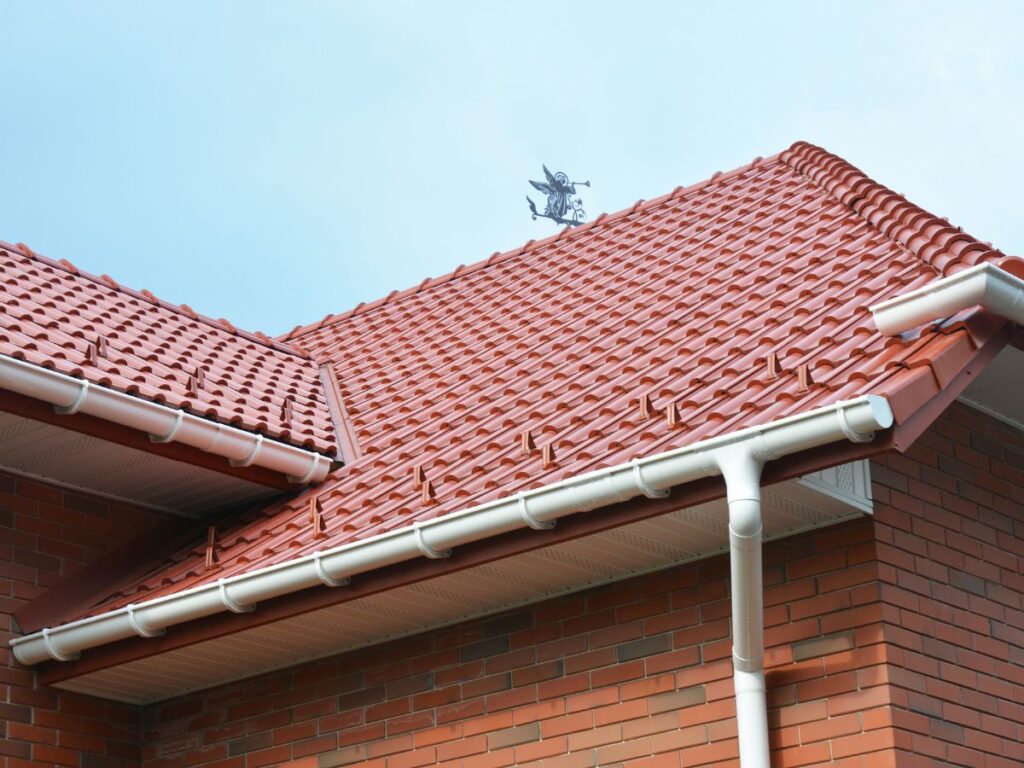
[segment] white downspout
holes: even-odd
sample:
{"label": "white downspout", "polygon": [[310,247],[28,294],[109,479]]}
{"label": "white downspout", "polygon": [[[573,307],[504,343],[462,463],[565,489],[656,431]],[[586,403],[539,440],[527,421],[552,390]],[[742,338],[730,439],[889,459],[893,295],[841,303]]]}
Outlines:
{"label": "white downspout", "polygon": [[761,490],[760,478],[763,461],[751,453],[745,445],[718,452],[716,459],[727,486],[730,552],[734,681],[740,761],[741,768],[769,768],[769,754],[764,666]]}

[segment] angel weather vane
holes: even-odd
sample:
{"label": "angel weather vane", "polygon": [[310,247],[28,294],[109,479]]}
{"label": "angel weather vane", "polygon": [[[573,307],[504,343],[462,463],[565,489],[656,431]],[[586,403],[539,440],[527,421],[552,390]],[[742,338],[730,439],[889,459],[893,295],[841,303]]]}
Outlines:
{"label": "angel weather vane", "polygon": [[589,187],[591,182],[572,182],[564,172],[552,173],[542,165],[547,182],[529,181],[533,187],[548,196],[544,212],[539,212],[533,200],[527,195],[527,199],[534,221],[539,217],[548,218],[559,224],[574,226],[584,223],[586,217],[581,198],[575,197],[577,184]]}

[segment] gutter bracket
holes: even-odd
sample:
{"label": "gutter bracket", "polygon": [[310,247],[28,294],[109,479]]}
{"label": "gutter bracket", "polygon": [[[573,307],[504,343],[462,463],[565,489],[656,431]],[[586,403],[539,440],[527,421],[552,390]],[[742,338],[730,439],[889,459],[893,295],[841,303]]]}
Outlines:
{"label": "gutter bracket", "polygon": [[129,623],[134,632],[141,637],[149,638],[161,636],[165,634],[166,629],[148,629],[142,626],[135,613],[136,609],[136,604],[129,604],[127,607],[127,614]]}
{"label": "gutter bracket", "polygon": [[648,484],[642,475],[641,465],[638,459],[634,459],[631,463],[634,483],[644,496],[651,499],[660,499],[668,497],[670,493],[670,489],[657,489]]}
{"label": "gutter bracket", "polygon": [[256,434],[251,450],[246,458],[239,460],[232,459],[230,462],[232,466],[239,467],[247,467],[253,464],[261,450],[264,438],[262,434]]}
{"label": "gutter bracket", "polygon": [[846,413],[846,402],[837,403],[837,415],[839,426],[844,436],[853,443],[870,443],[874,438],[874,432],[868,433],[860,433],[854,430],[849,423]]}
{"label": "gutter bracket", "polygon": [[412,525],[414,540],[416,545],[420,552],[426,557],[432,559],[443,559],[450,556],[452,550],[436,550],[426,543],[423,537],[421,524],[418,522]]}
{"label": "gutter bracket", "polygon": [[174,424],[168,432],[163,435],[149,435],[149,438],[152,442],[160,444],[172,442],[182,426],[184,419],[184,411],[178,410],[176,414]]}
{"label": "gutter bracket", "polygon": [[313,562],[315,574],[324,585],[331,587],[338,587],[348,585],[351,580],[348,576],[340,579],[330,576],[325,569],[322,560],[322,552],[317,551],[313,555]]}
{"label": "gutter bracket", "polygon": [[517,498],[519,512],[522,519],[529,527],[535,530],[552,530],[555,526],[557,521],[542,521],[536,518],[528,509],[527,498],[524,493],[518,493]]}
{"label": "gutter bracket", "polygon": [[256,609],[254,605],[245,606],[238,603],[227,594],[225,579],[218,580],[218,589],[221,600],[225,607],[232,612],[237,614],[253,612]]}
{"label": "gutter bracket", "polygon": [[303,476],[299,477],[289,475],[288,480],[293,483],[299,485],[305,485],[310,482],[321,462],[326,460],[330,466],[330,459],[319,455],[314,456],[307,471]]}
{"label": "gutter bracket", "polygon": [[89,390],[90,385],[88,381],[82,381],[81,386],[73,402],[67,406],[63,406],[53,405],[53,408],[56,413],[64,415],[71,415],[76,413],[81,407],[84,402]]}
{"label": "gutter bracket", "polygon": [[44,646],[48,654],[54,659],[60,661],[71,661],[80,658],[80,653],[64,653],[57,650],[52,641],[51,636],[51,630],[48,628],[44,628],[41,633]]}

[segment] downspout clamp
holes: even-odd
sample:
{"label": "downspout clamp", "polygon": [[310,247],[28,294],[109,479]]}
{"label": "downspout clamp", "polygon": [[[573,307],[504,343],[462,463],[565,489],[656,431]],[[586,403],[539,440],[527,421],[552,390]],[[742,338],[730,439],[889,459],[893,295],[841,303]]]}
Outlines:
{"label": "downspout clamp", "polygon": [[320,585],[343,586],[353,576],[418,557],[445,558],[453,548],[522,528],[548,529],[561,517],[621,502],[639,496],[662,497],[674,486],[721,474],[727,486],[732,587],[733,655],[740,753],[742,768],[769,768],[764,669],[761,494],[760,473],[765,462],[846,439],[856,442],[871,442],[875,431],[891,427],[894,418],[885,398],[866,396],[700,442],[693,445],[582,475],[359,541],[102,614],[9,641],[18,662],[29,665],[52,659],[69,660],[84,650],[137,635],[148,636],[175,625],[225,611],[251,611],[259,602]]}
{"label": "downspout clamp", "polygon": [[58,414],[82,413],[147,433],[154,443],[178,442],[227,459],[235,466],[258,466],[285,474],[290,482],[303,485],[322,481],[330,471],[331,459],[324,455],[199,417],[187,412],[133,396],[0,354],[0,388],[51,404]]}

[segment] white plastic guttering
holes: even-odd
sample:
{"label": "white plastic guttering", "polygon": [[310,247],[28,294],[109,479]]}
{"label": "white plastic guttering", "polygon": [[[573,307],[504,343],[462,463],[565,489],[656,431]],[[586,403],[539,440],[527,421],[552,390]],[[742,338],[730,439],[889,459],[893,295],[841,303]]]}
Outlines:
{"label": "white plastic guttering", "polygon": [[[571,478],[554,484],[345,545],[31,634],[10,641],[18,661],[29,666],[48,659],[69,660],[84,650],[137,635],[150,637],[179,624],[224,611],[249,612],[260,602],[323,584],[340,587],[352,576],[419,557],[442,558],[453,548],[526,527],[548,529],[561,517],[621,502],[642,495],[662,498],[672,486],[723,473],[730,486],[730,501],[751,496],[762,462],[845,439],[869,441],[874,431],[892,426],[892,413],[885,399],[867,396],[707,440],[687,447]],[[742,620],[738,634],[753,639],[737,641],[738,652],[745,660],[758,655],[760,615]],[[759,613],[760,589],[756,597],[741,600],[744,612]],[[742,580],[760,579],[760,568],[749,563],[743,566]],[[734,492],[734,468],[743,464],[741,490]]]}
{"label": "white plastic guttering", "polygon": [[234,466],[258,466],[285,474],[291,482],[298,484],[321,482],[330,470],[331,459],[321,454],[266,438],[261,435],[217,423],[170,407],[129,395],[12,358],[0,355],[0,387],[51,404],[59,414],[83,413],[147,433],[155,443],[177,442],[229,459]]}
{"label": "white plastic guttering", "polygon": [[883,335],[892,336],[942,318],[948,317],[976,305],[1019,324],[1024,324],[1024,280],[993,264],[982,264],[964,270],[949,277],[940,279],[908,293],[870,307],[877,327]]}

